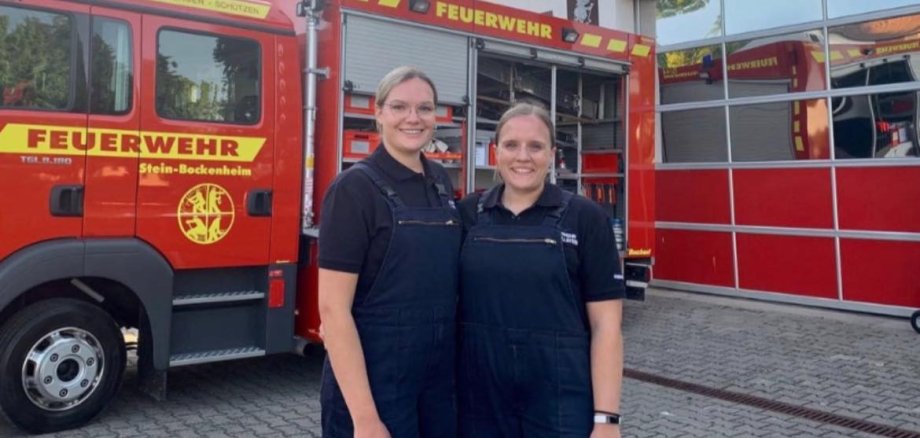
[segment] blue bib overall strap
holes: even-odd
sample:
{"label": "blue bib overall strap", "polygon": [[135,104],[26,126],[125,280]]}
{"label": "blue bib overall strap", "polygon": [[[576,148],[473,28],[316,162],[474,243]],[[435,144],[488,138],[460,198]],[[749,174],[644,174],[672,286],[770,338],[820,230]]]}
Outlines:
{"label": "blue bib overall strap", "polygon": [[450,207],[456,209],[456,206],[452,194],[448,192],[444,184],[436,183],[435,187],[441,200],[441,205]]}
{"label": "blue bib overall strap", "polygon": [[391,208],[395,207],[402,208],[406,207],[402,200],[397,193],[383,178],[378,171],[374,170],[371,165],[363,162],[359,162],[352,165],[358,170],[362,171],[374,184],[386,199]]}
{"label": "blue bib overall strap", "polygon": [[584,324],[581,307],[585,304],[576,301],[567,270],[560,225],[573,194],[564,192],[560,205],[547,213],[539,226],[496,225],[480,201],[476,224],[470,227],[461,255],[460,354],[458,365],[458,394],[461,437],[518,437],[588,437],[593,427],[593,396],[591,387],[589,335]]}
{"label": "blue bib overall strap", "polygon": [[[373,166],[357,162],[356,169],[368,176],[385,197],[392,213],[393,223],[392,235],[378,275],[368,292],[355,296],[352,311],[359,333],[372,394],[380,417],[394,438],[452,437],[456,435],[455,374],[455,321],[458,278],[458,263],[461,233],[458,213],[443,194],[440,207],[408,207]],[[353,437],[353,427],[347,407],[327,360],[324,367],[322,398],[323,409],[322,422],[324,437]]]}

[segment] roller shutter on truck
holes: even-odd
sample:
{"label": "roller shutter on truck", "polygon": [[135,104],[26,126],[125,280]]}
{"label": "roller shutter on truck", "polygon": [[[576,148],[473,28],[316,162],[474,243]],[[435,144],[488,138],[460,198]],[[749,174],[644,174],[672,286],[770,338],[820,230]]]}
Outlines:
{"label": "roller shutter on truck", "polygon": [[[732,161],[763,161],[796,160],[793,142],[792,111],[793,102],[778,102],[776,103],[732,106],[730,114],[732,143]],[[736,81],[730,83],[732,97],[741,97],[789,93],[789,81],[770,81],[748,82]]]}
{"label": "roller shutter on truck", "polygon": [[[770,161],[795,159],[792,137],[792,102],[731,106],[729,115],[732,140],[732,161]],[[727,161],[724,112],[720,107],[666,112],[662,114],[663,125],[668,127],[667,132],[671,142],[665,141],[665,153],[667,162],[720,162]],[[705,100],[721,96],[722,84],[706,85],[700,82],[662,85],[662,103],[672,103]],[[732,98],[787,93],[789,88],[788,81],[772,82],[763,81],[753,82],[734,81],[730,83]]]}
{"label": "roller shutter on truck", "polygon": [[466,100],[468,83],[468,40],[465,36],[355,15],[346,15],[344,80],[352,86],[353,92],[361,94],[373,94],[381,78],[394,68],[403,65],[415,66],[428,74],[437,87],[439,100],[446,103],[464,104]]}

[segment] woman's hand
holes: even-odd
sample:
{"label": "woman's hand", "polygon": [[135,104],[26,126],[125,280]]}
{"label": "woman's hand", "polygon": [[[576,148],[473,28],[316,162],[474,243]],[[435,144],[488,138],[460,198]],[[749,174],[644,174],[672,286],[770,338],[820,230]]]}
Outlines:
{"label": "woman's hand", "polygon": [[[588,302],[587,308],[591,332],[591,367],[594,402],[594,409],[598,412],[618,412],[619,408],[623,373],[623,340],[621,330],[622,308],[622,299],[592,302]],[[620,429],[618,424],[595,424],[591,437],[596,438],[620,437]]]}
{"label": "woman's hand", "polygon": [[621,436],[620,429],[619,425],[613,424],[596,424],[589,438],[620,438]]}
{"label": "woman's hand", "polygon": [[354,429],[354,438],[391,438],[391,436],[383,422],[379,419],[362,422],[355,422]]}

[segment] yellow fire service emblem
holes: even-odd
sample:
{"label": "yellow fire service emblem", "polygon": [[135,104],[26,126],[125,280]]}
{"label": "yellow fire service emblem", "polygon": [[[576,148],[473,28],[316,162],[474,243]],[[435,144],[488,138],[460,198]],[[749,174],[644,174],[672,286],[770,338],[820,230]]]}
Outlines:
{"label": "yellow fire service emblem", "polygon": [[235,215],[233,201],[227,190],[218,185],[206,183],[193,186],[182,198],[178,207],[177,216],[180,229],[187,238],[195,243],[203,245],[212,244],[219,241],[228,234],[233,224]]}

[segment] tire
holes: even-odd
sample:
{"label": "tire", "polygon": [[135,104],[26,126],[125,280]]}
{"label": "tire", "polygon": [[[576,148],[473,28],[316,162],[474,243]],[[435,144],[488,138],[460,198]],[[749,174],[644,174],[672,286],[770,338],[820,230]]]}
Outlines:
{"label": "tire", "polygon": [[0,406],[12,423],[31,433],[47,433],[78,427],[90,421],[106,407],[120,388],[126,361],[125,345],[120,331],[113,319],[102,309],[89,303],[72,299],[52,299],[33,304],[18,312],[0,328]]}
{"label": "tire", "polygon": [[913,328],[916,332],[920,333],[920,310],[917,310],[912,314],[911,319],[911,324]]}

